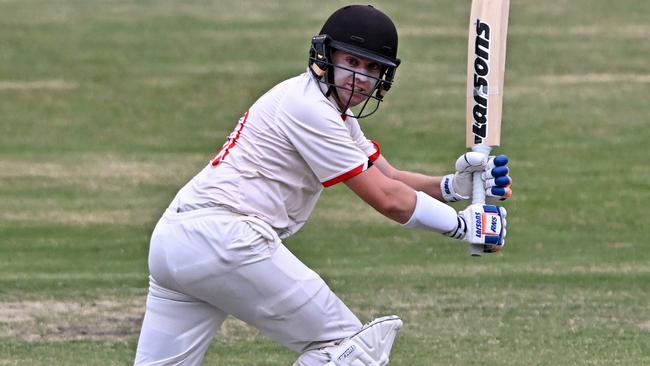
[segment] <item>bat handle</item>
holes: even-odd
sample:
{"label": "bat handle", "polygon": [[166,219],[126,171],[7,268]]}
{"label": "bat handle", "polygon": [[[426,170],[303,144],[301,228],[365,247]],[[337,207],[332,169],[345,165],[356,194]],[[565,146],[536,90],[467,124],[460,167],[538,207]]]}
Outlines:
{"label": "bat handle", "polygon": [[[472,204],[481,204],[485,203],[485,192],[483,183],[481,177],[483,171],[473,172],[473,185],[472,200]],[[481,256],[484,251],[484,245],[478,244],[470,244],[470,256]],[[472,147],[472,151],[482,153],[488,157],[491,150],[491,146],[481,145],[476,145]]]}

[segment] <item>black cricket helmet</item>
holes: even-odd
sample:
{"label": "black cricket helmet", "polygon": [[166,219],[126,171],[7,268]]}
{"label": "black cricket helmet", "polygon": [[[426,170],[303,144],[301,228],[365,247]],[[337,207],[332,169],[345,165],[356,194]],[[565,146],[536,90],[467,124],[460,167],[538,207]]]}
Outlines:
{"label": "black cricket helmet", "polygon": [[[334,50],[339,50],[376,62],[382,66],[380,74],[378,78],[368,75],[364,75],[375,80],[375,86],[366,96],[368,97],[357,114],[357,118],[365,117],[375,112],[386,93],[392,85],[396,69],[400,65],[400,60],[397,56],[398,37],[396,27],[389,17],[371,5],[348,5],[334,12],[327,20],[318,35],[312,37],[309,61],[309,67],[314,76],[322,83],[327,85],[326,96],[334,93],[338,100],[333,75],[336,68],[340,68],[332,63],[332,54]],[[370,112],[362,114],[371,99],[375,101],[375,106]],[[349,100],[341,101],[345,106],[344,113],[349,106],[352,97],[352,93]]]}

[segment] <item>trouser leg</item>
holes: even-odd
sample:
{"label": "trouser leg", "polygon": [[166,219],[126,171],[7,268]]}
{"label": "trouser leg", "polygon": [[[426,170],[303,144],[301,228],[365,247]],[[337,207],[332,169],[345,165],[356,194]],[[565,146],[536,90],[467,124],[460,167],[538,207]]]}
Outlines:
{"label": "trouser leg", "polygon": [[357,332],[362,326],[361,322],[316,273],[299,261],[284,245],[280,244],[268,258],[236,269],[209,281],[201,281],[193,283],[190,292],[194,294],[201,294],[203,300],[212,304],[255,327],[263,333],[292,350],[299,353],[323,343],[343,339]]}
{"label": "trouser leg", "polygon": [[136,352],[135,365],[161,366],[166,365],[200,365],[208,347],[226,317],[225,313],[204,302],[172,290],[166,289],[158,285],[155,280],[151,279],[149,293],[147,297],[146,310]]}

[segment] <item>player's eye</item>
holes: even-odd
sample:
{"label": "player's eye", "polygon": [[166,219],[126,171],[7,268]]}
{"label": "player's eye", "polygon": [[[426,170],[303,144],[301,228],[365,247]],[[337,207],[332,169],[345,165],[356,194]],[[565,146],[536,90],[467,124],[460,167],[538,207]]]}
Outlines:
{"label": "player's eye", "polygon": [[372,72],[375,72],[380,70],[381,66],[377,63],[370,63],[367,67],[368,70]]}
{"label": "player's eye", "polygon": [[353,57],[348,57],[346,60],[349,66],[353,67],[357,67],[359,64],[359,60]]}

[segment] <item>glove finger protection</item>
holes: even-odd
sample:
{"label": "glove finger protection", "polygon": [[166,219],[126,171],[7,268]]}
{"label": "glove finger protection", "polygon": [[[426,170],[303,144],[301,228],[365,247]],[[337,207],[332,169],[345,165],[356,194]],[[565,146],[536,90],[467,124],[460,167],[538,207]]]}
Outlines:
{"label": "glove finger protection", "polygon": [[502,201],[508,198],[512,195],[512,191],[510,187],[512,183],[512,179],[509,175],[509,169],[507,165],[508,159],[506,155],[499,155],[497,156],[490,156],[488,161],[486,170],[484,171],[482,175],[485,181],[485,193],[487,198],[491,201],[498,200]]}
{"label": "glove finger protection", "polygon": [[502,154],[500,155],[494,156],[490,156],[490,158],[488,162],[488,164],[491,168],[497,166],[507,166],[507,164],[509,160],[507,156]]}

